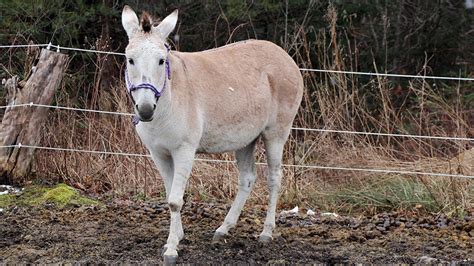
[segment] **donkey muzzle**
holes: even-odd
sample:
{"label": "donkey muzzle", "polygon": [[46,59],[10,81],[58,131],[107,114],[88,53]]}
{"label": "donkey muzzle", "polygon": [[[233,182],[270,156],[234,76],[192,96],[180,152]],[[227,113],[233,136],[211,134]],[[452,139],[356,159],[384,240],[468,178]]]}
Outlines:
{"label": "donkey muzzle", "polygon": [[156,104],[150,105],[152,104],[149,104],[145,105],[141,105],[143,106],[135,105],[140,121],[145,122],[149,122],[153,120],[153,115],[156,108]]}

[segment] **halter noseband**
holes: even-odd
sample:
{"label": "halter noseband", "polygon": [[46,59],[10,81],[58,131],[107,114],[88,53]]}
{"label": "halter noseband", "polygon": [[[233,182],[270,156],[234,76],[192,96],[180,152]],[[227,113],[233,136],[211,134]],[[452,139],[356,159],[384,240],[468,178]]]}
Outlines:
{"label": "halter noseband", "polygon": [[161,90],[158,90],[153,84],[147,83],[143,83],[136,85],[132,84],[129,79],[128,74],[127,68],[125,68],[125,79],[127,88],[130,95],[134,91],[140,89],[147,89],[152,90],[152,91],[157,99],[161,96],[163,92],[166,87],[167,81],[171,78],[170,67],[169,56],[170,50],[170,46],[166,44],[165,45],[165,46],[167,50],[167,55],[165,63],[165,74],[166,76]]}
{"label": "halter noseband", "polygon": [[[157,99],[161,96],[163,92],[166,87],[167,81],[171,79],[170,62],[169,60],[170,46],[166,44],[164,44],[167,50],[167,56],[165,62],[165,74],[166,76],[161,90],[158,90],[153,84],[147,83],[143,83],[136,85],[132,84],[130,80],[129,80],[127,68],[125,68],[125,73],[124,73],[126,85],[128,91],[133,102],[133,98],[131,94],[134,91],[140,89],[148,89],[152,91]],[[140,121],[138,117],[139,116],[134,115],[132,119],[133,124],[136,126],[139,122]]]}

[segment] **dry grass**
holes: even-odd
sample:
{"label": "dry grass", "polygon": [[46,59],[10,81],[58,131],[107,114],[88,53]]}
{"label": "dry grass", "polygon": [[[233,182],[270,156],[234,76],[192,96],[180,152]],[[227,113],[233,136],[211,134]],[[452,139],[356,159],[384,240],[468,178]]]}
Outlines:
{"label": "dry grass", "polygon": [[[295,125],[302,127],[413,134],[472,137],[472,107],[462,101],[468,87],[464,84],[451,84],[444,89],[450,89],[454,95],[449,101],[445,99],[441,83],[429,83],[422,80],[412,80],[407,83],[382,78],[368,79],[355,76],[339,74],[320,74],[304,72],[304,77],[307,89]],[[299,168],[285,168],[281,201],[281,208],[296,205],[305,208],[342,212],[361,211],[373,212],[383,209],[420,209],[457,213],[474,206],[473,181],[456,178],[305,169]],[[456,173],[473,175],[472,168],[466,168],[467,160],[450,160],[457,155],[472,148],[472,143],[388,137],[371,137],[346,134],[318,133],[293,131],[286,146],[284,162],[291,164],[315,165]],[[146,197],[163,196],[162,182],[150,158],[95,155],[75,153],[39,151],[34,169],[39,177],[64,181],[90,192],[103,193],[117,197]],[[65,111],[54,111],[43,129],[45,137],[42,144],[47,146],[140,153],[146,153],[137,137],[129,117],[90,114]],[[338,35],[335,29],[336,11],[330,7],[327,14],[328,30],[315,30],[304,23],[286,31],[291,33],[285,46],[301,67],[357,71],[357,44],[350,42],[348,37]],[[232,200],[236,193],[237,173],[235,165],[227,164],[196,162],[188,187],[188,196],[196,200]],[[111,109],[120,112],[132,111],[124,87],[116,87],[110,94],[100,95],[95,91],[91,101],[112,101]],[[266,202],[265,167],[261,165],[258,169],[259,178],[250,201],[261,203]],[[63,90],[56,101],[60,105],[75,106]],[[205,157],[233,160],[232,153]],[[305,37],[311,34],[318,35],[318,43],[308,43]],[[260,143],[257,156],[259,161],[264,161],[263,147]],[[95,106],[90,101],[78,106]],[[343,42],[349,43],[345,49],[338,44]],[[316,58],[319,64],[313,64],[311,57]]]}

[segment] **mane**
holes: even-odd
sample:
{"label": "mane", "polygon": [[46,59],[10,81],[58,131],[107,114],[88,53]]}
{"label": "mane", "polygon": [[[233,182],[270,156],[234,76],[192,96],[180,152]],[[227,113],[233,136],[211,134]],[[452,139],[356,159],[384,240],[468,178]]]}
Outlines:
{"label": "mane", "polygon": [[147,33],[151,32],[151,29],[154,23],[153,24],[153,19],[149,13],[147,12],[143,12],[140,19],[140,23],[142,28],[145,33]]}

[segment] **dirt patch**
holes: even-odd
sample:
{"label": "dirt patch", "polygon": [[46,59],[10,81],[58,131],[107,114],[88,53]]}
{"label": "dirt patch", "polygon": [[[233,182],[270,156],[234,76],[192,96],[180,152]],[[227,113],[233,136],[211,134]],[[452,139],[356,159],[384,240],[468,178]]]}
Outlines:
{"label": "dirt patch", "polygon": [[[472,263],[474,259],[474,222],[472,214],[461,219],[452,219],[445,216],[429,216],[419,217],[394,213],[384,213],[370,217],[359,217],[281,216],[277,219],[278,233],[273,242],[262,247],[256,240],[261,230],[265,212],[263,206],[244,210],[238,226],[224,244],[216,245],[211,244],[212,234],[222,221],[229,206],[221,204],[195,203],[186,203],[183,213],[183,221],[186,235],[180,246],[178,263],[273,263],[397,263],[440,262]],[[167,206],[162,202],[133,203],[129,202],[116,202],[101,206],[84,206],[59,209],[50,205],[31,207],[11,207],[0,212],[0,263],[35,263],[80,262],[105,263],[122,262],[161,263],[161,249],[167,238],[169,220]]]}

